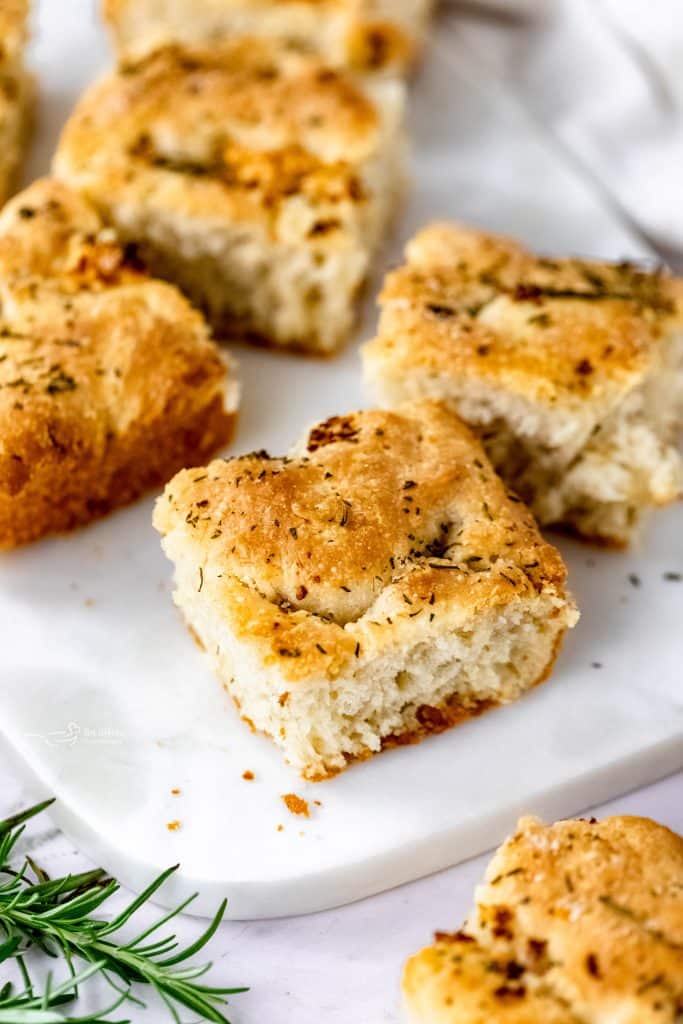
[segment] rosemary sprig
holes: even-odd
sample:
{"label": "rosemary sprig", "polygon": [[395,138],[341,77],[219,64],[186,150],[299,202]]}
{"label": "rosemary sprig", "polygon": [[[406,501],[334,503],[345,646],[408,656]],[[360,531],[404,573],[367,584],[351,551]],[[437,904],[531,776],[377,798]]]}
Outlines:
{"label": "rosemary sprig", "polygon": [[[110,1006],[103,1011],[77,1017],[65,1016],[59,1008],[77,997],[78,986],[100,970],[100,964],[91,964],[88,968],[55,986],[52,974],[48,974],[43,993],[34,996],[31,984],[21,992],[14,993],[11,983],[6,983],[0,991],[0,1024],[131,1024],[130,1020],[111,1021],[109,1014],[117,1009],[127,998],[126,993],[121,993]],[[26,980],[25,965],[22,972]],[[18,961],[23,965],[23,960]]]}
{"label": "rosemary sprig", "polygon": [[[0,1024],[115,1024],[110,1015],[126,1002],[142,1008],[146,1005],[133,993],[133,985],[150,985],[167,1006],[174,1021],[180,1024],[179,1007],[183,1007],[216,1024],[229,1024],[223,1012],[227,997],[247,989],[210,986],[199,981],[212,966],[186,963],[210,941],[222,921],[227,901],[223,901],[210,925],[198,939],[182,950],[173,933],[159,939],[157,931],[189,906],[194,896],[128,941],[117,942],[114,937],[150,899],[178,867],[168,868],[110,922],[95,914],[120,889],[117,882],[98,869],[53,880],[27,856],[19,868],[12,867],[10,860],[27,821],[45,809],[52,801],[48,800],[0,822],[0,964],[15,961],[24,987],[19,991],[9,982],[0,987]],[[104,978],[115,992],[113,1004],[98,1013],[83,1017],[69,1017],[61,1008],[78,997],[80,986],[95,974]],[[55,984],[50,973],[40,993],[29,972],[26,954],[30,949],[64,960],[68,973],[66,980]]]}

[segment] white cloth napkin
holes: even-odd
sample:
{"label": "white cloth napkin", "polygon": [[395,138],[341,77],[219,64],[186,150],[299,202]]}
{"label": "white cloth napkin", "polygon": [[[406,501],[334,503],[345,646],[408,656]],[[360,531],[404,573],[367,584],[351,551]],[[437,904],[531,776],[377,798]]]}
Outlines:
{"label": "white cloth napkin", "polygon": [[[683,204],[678,197],[683,166],[683,4],[678,0],[551,0],[518,6],[510,0],[500,5],[500,18],[493,18],[489,3],[484,18],[472,4],[449,3],[449,19],[459,21],[461,34],[478,49],[492,74],[499,76],[533,115],[541,119],[616,208],[662,256],[683,269]],[[527,16],[515,20],[509,16],[512,9]]]}

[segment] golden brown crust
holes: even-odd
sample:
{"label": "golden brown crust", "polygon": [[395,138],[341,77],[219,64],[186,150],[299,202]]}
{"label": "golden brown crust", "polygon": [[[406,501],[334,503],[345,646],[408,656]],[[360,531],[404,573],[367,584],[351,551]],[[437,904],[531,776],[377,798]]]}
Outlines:
{"label": "golden brown crust", "polygon": [[272,458],[264,452],[212,463],[202,471],[180,472],[169,484],[155,511],[155,528],[190,550],[214,601],[237,637],[257,646],[266,665],[276,665],[284,678],[295,682],[317,677],[335,678],[354,658],[371,656],[410,632],[419,617],[459,616],[464,620],[525,597],[543,594],[557,601],[557,614],[566,613],[565,568],[559,553],[542,539],[528,510],[513,496],[508,496],[477,442],[459,419],[437,402],[409,403],[392,412],[372,410],[333,418],[314,427],[291,458]]}
{"label": "golden brown crust", "polygon": [[575,259],[550,259],[537,257],[512,240],[454,224],[435,224],[419,233],[407,246],[407,264],[388,276],[380,300],[383,310],[378,337],[365,348],[365,358],[392,374],[408,374],[418,370],[467,382],[476,381],[546,405],[575,407],[588,401],[608,406],[660,360],[660,341],[683,323],[683,282],[660,272],[651,273],[628,263],[614,264]]}
{"label": "golden brown crust", "polygon": [[0,0],[0,206],[5,202],[15,187],[23,155],[32,130],[35,87],[33,77],[23,68],[23,54],[28,35],[28,23],[29,7],[27,0]]}
{"label": "golden brown crust", "polygon": [[64,532],[85,524],[133,501],[146,491],[163,485],[179,466],[200,462],[231,439],[236,417],[227,414],[219,397],[210,405],[196,414],[188,425],[175,418],[173,409],[168,409],[166,416],[111,443],[106,453],[67,456],[57,449],[32,467],[31,476],[19,494],[0,490],[0,546],[7,547],[30,542],[48,533]]}
{"label": "golden brown crust", "polygon": [[[517,831],[496,853],[476,894],[477,906],[464,930],[462,945],[476,957],[507,965],[506,974],[519,991],[516,1006],[532,1011],[518,1020],[545,1024],[547,1017],[532,1004],[541,995],[570,1016],[557,1018],[590,1024],[617,1019],[622,1024],[673,1024],[683,1009],[683,839],[662,826],[644,818],[616,817],[600,821],[562,821],[548,827],[531,818],[521,819]],[[409,962],[404,980],[405,993],[421,1024],[457,1024],[487,1019],[445,1007],[462,1007],[469,997],[466,979],[449,964],[449,950],[460,947],[444,938]],[[486,977],[480,976],[472,987],[483,1003],[492,995]],[[518,1021],[501,1010],[490,1009],[492,1019]]]}
{"label": "golden brown crust", "polygon": [[29,0],[1,0],[0,5],[0,68],[6,70],[20,61],[28,35]]}
{"label": "golden brown crust", "polygon": [[225,442],[232,432],[233,416],[224,411],[222,393],[227,369],[202,319],[173,287],[150,279],[103,228],[93,209],[63,186],[46,178],[15,198],[0,215],[0,296],[3,312],[0,334],[0,546],[8,546],[85,521],[135,497],[146,487],[159,483],[190,460],[201,459]]}
{"label": "golden brown crust", "polygon": [[464,932],[437,933],[437,941],[409,960],[404,971],[403,988],[409,1011],[409,1024],[586,1024],[572,1014],[570,1010],[542,990],[536,991],[526,986],[515,960],[501,955],[494,957]]}
{"label": "golden brown crust", "polygon": [[20,68],[4,75],[0,67],[0,208],[15,189],[21,168],[23,157],[33,129],[34,121],[35,82],[31,75]]}
{"label": "golden brown crust", "polygon": [[[547,828],[534,818],[521,819],[517,833],[502,846],[488,867],[485,883],[477,892],[479,933],[488,941],[502,939],[518,956],[528,956],[529,940],[537,936],[545,940],[548,964],[545,981],[583,1013],[622,1002],[632,1015],[622,1018],[640,1023],[672,1021],[683,1009],[683,839],[664,827],[642,818],[616,817],[600,821],[561,821]],[[497,935],[502,911],[510,911],[504,935]]]}
{"label": "golden brown crust", "polygon": [[[280,223],[283,200],[296,196],[308,203],[343,207],[363,203],[366,197],[356,169],[378,147],[381,131],[376,107],[350,79],[327,68],[317,60],[283,50],[262,40],[234,40],[210,51],[169,46],[105,78],[87,92],[64,130],[55,163],[58,174],[86,191],[97,203],[142,203],[181,215],[231,223],[248,222],[262,225],[273,235],[292,230],[287,221]],[[319,244],[323,231],[315,235]]]}
{"label": "golden brown crust", "polygon": [[329,63],[347,66],[364,73],[387,69],[406,71],[417,55],[426,23],[432,7],[431,0],[414,0],[412,5],[405,5],[401,18],[389,2],[379,3],[375,0],[228,0],[185,0],[185,4],[176,0],[146,5],[143,0],[103,0],[103,13],[119,53],[140,53],[177,40],[202,39],[211,44],[236,32],[260,34],[285,40],[295,47],[317,52]]}

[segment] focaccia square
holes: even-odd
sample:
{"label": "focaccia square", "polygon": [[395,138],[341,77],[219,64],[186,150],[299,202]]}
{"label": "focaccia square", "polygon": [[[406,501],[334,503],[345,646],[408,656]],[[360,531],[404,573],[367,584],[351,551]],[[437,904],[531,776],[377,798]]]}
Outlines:
{"label": "focaccia square", "polygon": [[29,136],[32,123],[34,92],[33,77],[24,69],[23,56],[28,34],[28,22],[30,10],[28,0],[0,0],[0,205],[5,202],[13,190]]}
{"label": "focaccia square", "polygon": [[382,80],[365,87],[311,58],[253,39],[244,39],[213,50],[166,48],[109,76],[86,93],[64,131],[55,162],[56,174],[89,197],[126,240],[137,243],[144,259],[155,272],[179,285],[207,313],[218,333],[321,353],[333,352],[348,336],[356,318],[358,296],[369,272],[372,257],[383,238],[402,187],[403,85]]}
{"label": "focaccia square", "polygon": [[437,397],[451,405],[479,435],[495,467],[528,503],[542,524],[561,524],[586,537],[624,546],[635,537],[645,513],[653,506],[666,504],[680,495],[683,478],[681,459],[673,443],[683,407],[683,282],[666,274],[630,264],[536,257],[511,240],[455,225],[436,225],[423,230],[407,245],[407,264],[389,275],[381,298],[382,314],[377,337],[364,348],[365,377],[376,400],[388,405],[419,396]]}
{"label": "focaccia square", "polygon": [[594,820],[566,820],[546,827],[533,817],[520,820],[515,834],[496,852],[476,893],[476,906],[460,932],[435,934],[436,942],[409,960],[402,980],[410,1024],[632,1024],[677,1024],[683,1011],[683,838],[649,819],[625,816]]}
{"label": "focaccia square", "polygon": [[11,200],[0,216],[0,547],[9,547],[86,522],[137,497],[144,489],[162,484],[181,467],[203,461],[230,439],[238,396],[227,364],[213,341],[205,321],[173,286],[150,278],[103,224],[94,209],[64,186],[46,178]]}
{"label": "focaccia square", "polygon": [[261,451],[176,475],[157,504],[154,521],[176,573],[175,600],[212,663],[214,671],[248,722],[280,745],[289,763],[311,781],[328,777],[390,745],[413,741],[502,703],[513,701],[548,675],[566,629],[577,621],[575,607],[565,588],[565,567],[558,552],[542,539],[528,510],[504,489],[479,444],[461,421],[438,402],[417,402],[392,412],[368,411],[337,416],[313,427],[288,458],[274,458]]}
{"label": "focaccia square", "polygon": [[121,56],[139,57],[170,42],[215,45],[227,37],[246,34],[281,42],[305,52],[316,53],[332,66],[349,68],[363,73],[381,71],[405,73],[418,56],[434,4],[431,0],[259,0],[104,0],[104,15],[117,50]]}

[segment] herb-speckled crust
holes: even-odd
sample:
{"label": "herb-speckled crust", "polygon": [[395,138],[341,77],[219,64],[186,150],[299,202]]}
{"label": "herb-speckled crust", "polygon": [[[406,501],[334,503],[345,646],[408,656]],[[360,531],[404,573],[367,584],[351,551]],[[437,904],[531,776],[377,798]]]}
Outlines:
{"label": "herb-speckled crust", "polygon": [[[147,203],[150,219],[157,209],[214,223],[263,225],[273,238],[293,238],[290,208],[293,195],[306,205],[331,204],[340,210],[367,201],[355,167],[375,152],[380,140],[380,121],[374,104],[351,80],[324,67],[317,60],[286,52],[259,40],[246,39],[212,50],[168,47],[103,79],[86,93],[63,132],[55,163],[57,174],[86,192],[99,206]],[[326,224],[313,231],[310,244],[320,245],[324,235],[331,234],[330,245],[339,244],[339,232]]]}
{"label": "herb-speckled crust", "polygon": [[328,62],[335,65],[345,65],[362,72],[373,72],[379,70],[406,71],[417,55],[433,4],[431,0],[405,0],[400,4],[379,0],[104,0],[103,13],[119,53],[139,55],[178,39],[215,43],[216,39],[238,33],[254,33],[285,40],[298,48],[316,51]]}
{"label": "herb-speckled crust", "polygon": [[521,819],[516,833],[501,846],[488,867],[484,884],[476,891],[476,907],[461,933],[437,936],[437,943],[410,960],[404,974],[404,990],[415,1024],[478,1024],[494,1020],[513,1024],[599,1024],[607,1020],[627,1024],[674,1024],[683,1009],[683,839],[662,826],[644,818],[614,817],[602,821],[568,820],[546,827],[533,818]]}
{"label": "herb-speckled crust", "polygon": [[135,498],[144,488],[164,482],[181,466],[208,456],[230,437],[234,413],[223,408],[226,367],[203,320],[172,286],[150,279],[118,245],[92,208],[62,185],[45,178],[14,199],[0,215],[0,485],[0,547],[12,546],[55,530],[64,530]]}
{"label": "herb-speckled crust", "polygon": [[371,659],[402,640],[407,643],[424,618],[467,619],[539,593],[556,600],[555,613],[573,621],[573,604],[564,587],[566,570],[558,551],[542,539],[530,513],[514,496],[508,495],[477,441],[457,417],[437,402],[408,403],[394,411],[364,411],[336,417],[313,427],[290,458],[271,458],[265,451],[209,464],[205,469],[181,472],[169,483],[155,510],[155,526],[163,536],[172,534],[175,551],[180,540],[197,560],[197,587],[208,587],[214,605],[239,640],[255,647],[265,663],[275,665],[284,679],[293,683],[337,677],[359,658]]}
{"label": "herb-speckled crust", "polygon": [[590,403],[603,415],[661,359],[660,341],[683,324],[683,282],[662,272],[648,272],[631,264],[537,257],[512,240],[454,224],[435,224],[421,231],[406,247],[407,264],[388,275],[380,300],[383,310],[378,337],[365,347],[365,360],[394,374],[424,371],[447,377],[482,382],[543,405],[576,409]]}
{"label": "herb-speckled crust", "polygon": [[493,956],[490,950],[480,945],[463,931],[452,933],[437,933],[435,944],[423,950],[409,961],[403,983],[410,1024],[587,1024],[574,1015],[569,1008],[541,989],[537,991],[525,984],[525,973],[513,958],[503,955]]}

